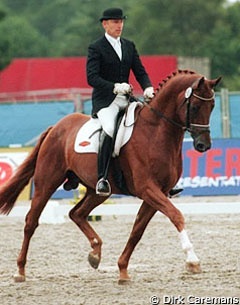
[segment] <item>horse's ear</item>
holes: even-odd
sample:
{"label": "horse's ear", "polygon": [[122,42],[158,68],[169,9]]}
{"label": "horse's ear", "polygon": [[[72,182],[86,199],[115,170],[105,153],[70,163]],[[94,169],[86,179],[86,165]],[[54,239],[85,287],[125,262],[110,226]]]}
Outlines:
{"label": "horse's ear", "polygon": [[206,81],[205,77],[202,77],[196,81],[196,89],[202,88],[201,87],[204,83],[205,79]]}
{"label": "horse's ear", "polygon": [[200,88],[204,83],[205,80],[206,82],[206,79],[208,83],[209,81],[209,84],[212,89],[216,87],[221,80],[223,78],[220,76],[221,77],[216,78],[218,79],[208,80],[204,77],[202,77],[198,80],[197,87],[198,88]]}
{"label": "horse's ear", "polygon": [[221,76],[216,79],[210,81],[210,84],[212,88],[214,88],[218,85],[222,78]]}

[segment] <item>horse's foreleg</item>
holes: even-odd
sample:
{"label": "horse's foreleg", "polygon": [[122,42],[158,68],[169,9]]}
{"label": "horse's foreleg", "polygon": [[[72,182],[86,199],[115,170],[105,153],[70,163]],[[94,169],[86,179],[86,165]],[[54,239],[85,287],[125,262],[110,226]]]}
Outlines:
{"label": "horse's foreleg", "polygon": [[167,200],[167,204],[165,205],[160,204],[160,208],[159,211],[160,211],[168,217],[175,226],[179,232],[179,236],[182,248],[186,255],[186,269],[190,272],[194,273],[198,273],[201,272],[200,263],[200,261],[195,253],[193,245],[190,241],[187,231],[185,229],[185,221],[183,216],[181,212],[172,204],[168,198],[166,198]]}
{"label": "horse's foreleg", "polygon": [[141,238],[149,222],[153,216],[156,212],[156,210],[154,209],[145,202],[143,202],[140,208],[138,213],[131,233],[127,243],[124,250],[121,255],[118,261],[118,264],[120,273],[119,280],[119,284],[124,284],[124,283],[129,281],[130,279],[129,275],[127,270],[130,258],[134,249]]}
{"label": "horse's foreleg", "polygon": [[90,264],[93,268],[97,269],[100,263],[101,259],[101,252],[102,240],[90,225],[87,219],[88,216],[93,209],[107,199],[105,197],[97,196],[94,190],[89,189],[86,193],[83,199],[69,212],[69,216],[76,224],[88,239],[93,250],[89,253],[88,260]]}
{"label": "horse's foreleg", "polygon": [[179,233],[180,243],[181,241],[182,248],[186,254],[186,269],[190,272],[195,273],[199,273],[201,272],[200,261],[194,251],[194,248],[191,242],[185,229],[184,229]]}
{"label": "horse's foreleg", "polygon": [[182,214],[171,202],[163,193],[159,193],[148,190],[148,203],[153,207],[157,209],[161,212],[168,217],[178,230],[181,244],[182,248],[186,254],[186,267],[188,271],[193,273],[197,273],[201,272],[200,262],[197,256],[194,251],[194,248],[191,242],[185,229],[185,222],[184,218]]}

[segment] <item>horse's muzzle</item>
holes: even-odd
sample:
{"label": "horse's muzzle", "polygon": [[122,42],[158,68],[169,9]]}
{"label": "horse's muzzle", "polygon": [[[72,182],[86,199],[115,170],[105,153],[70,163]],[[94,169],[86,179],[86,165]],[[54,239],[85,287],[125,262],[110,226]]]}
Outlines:
{"label": "horse's muzzle", "polygon": [[209,134],[210,133],[205,133],[207,134],[202,134],[198,136],[193,137],[194,142],[193,143],[194,147],[198,152],[202,153],[210,149],[211,147],[211,140]]}

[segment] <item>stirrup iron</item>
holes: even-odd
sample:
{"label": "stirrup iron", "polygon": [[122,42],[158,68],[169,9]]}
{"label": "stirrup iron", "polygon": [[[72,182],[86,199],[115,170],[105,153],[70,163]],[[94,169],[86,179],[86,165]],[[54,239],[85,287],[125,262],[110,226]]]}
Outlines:
{"label": "stirrup iron", "polygon": [[[99,179],[96,185],[96,194],[100,196],[110,196],[111,194],[111,187],[109,181],[103,177],[102,179],[101,177],[100,181]],[[101,190],[99,190],[99,186],[102,182],[102,184],[106,183],[106,185],[104,186],[103,184],[103,189],[104,187],[106,187],[105,191],[104,188],[101,192]]]}

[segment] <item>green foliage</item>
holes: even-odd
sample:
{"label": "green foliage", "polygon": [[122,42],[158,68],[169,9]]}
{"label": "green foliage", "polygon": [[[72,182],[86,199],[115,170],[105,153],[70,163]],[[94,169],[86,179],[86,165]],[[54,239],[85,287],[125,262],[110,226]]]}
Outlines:
{"label": "green foliage", "polygon": [[10,62],[12,58],[20,57],[47,56],[47,39],[45,38],[22,17],[9,17],[4,19],[0,24],[0,57],[1,59],[0,66],[3,67]]}
{"label": "green foliage", "polygon": [[220,75],[226,80],[224,84],[234,89],[239,84],[238,79],[240,71],[239,61],[240,45],[239,41],[240,33],[240,2],[231,4],[224,0],[213,0],[209,1],[197,0],[148,0],[123,0],[119,1],[111,0],[38,0],[0,0],[0,69],[7,65],[13,57],[58,56],[86,56],[89,43],[103,33],[99,18],[106,7],[121,6],[128,17],[125,23],[123,36],[135,41],[140,54],[172,54],[178,56],[185,56],[210,57],[213,77]]}

